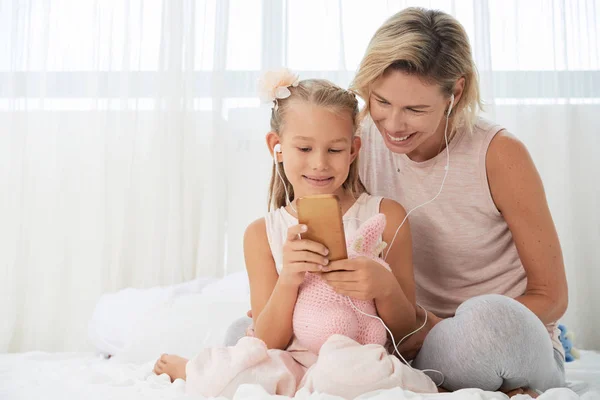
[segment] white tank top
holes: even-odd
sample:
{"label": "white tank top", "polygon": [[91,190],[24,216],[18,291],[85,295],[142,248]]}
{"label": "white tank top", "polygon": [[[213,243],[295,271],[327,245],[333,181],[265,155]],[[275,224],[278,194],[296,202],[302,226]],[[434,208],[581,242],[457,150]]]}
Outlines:
{"label": "white tank top", "polygon": [[[297,219],[293,216],[283,207],[270,212],[265,217],[267,235],[272,254],[275,262],[278,273],[282,270],[282,250],[287,237],[287,231],[289,227],[298,224]],[[347,211],[343,216],[345,234],[347,238],[357,230],[361,224],[373,216],[379,213],[380,205],[382,197],[376,196],[372,196],[364,192]]]}

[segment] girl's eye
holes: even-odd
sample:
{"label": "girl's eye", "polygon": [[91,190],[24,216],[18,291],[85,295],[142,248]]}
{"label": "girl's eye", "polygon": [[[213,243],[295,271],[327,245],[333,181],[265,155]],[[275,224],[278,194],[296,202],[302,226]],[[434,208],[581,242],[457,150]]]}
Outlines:
{"label": "girl's eye", "polygon": [[334,149],[329,149],[329,152],[332,153],[340,153],[344,150]]}
{"label": "girl's eye", "polygon": [[387,103],[389,102],[383,100],[377,99],[377,103],[378,102],[383,105],[388,105],[391,103]]}
{"label": "girl's eye", "polygon": [[307,147],[299,147],[298,150],[302,152],[309,152],[311,149]]}

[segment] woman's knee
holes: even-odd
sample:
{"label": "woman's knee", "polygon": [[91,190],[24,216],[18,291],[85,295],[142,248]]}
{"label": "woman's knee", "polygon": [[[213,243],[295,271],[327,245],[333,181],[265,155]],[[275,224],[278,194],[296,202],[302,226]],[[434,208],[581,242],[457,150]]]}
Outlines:
{"label": "woman's knee", "polygon": [[534,370],[542,364],[549,365],[548,371],[552,371],[553,353],[551,340],[546,328],[536,315],[522,304],[511,298],[499,295],[484,295],[467,300],[458,308],[454,317],[446,319],[436,325],[427,336],[415,363],[418,369],[429,368],[439,370],[445,374],[447,388],[454,390],[464,387],[477,387],[488,390],[496,390],[503,384],[512,383],[511,379],[534,379],[526,369]]}
{"label": "woman's knee", "polygon": [[518,341],[525,342],[536,341],[540,339],[547,344],[551,343],[547,329],[540,319],[530,310],[521,303],[512,298],[496,294],[488,294],[471,298],[459,306],[453,318],[456,324],[464,325],[484,336],[493,335],[498,339],[510,342]]}
{"label": "woman's knee", "polygon": [[224,343],[225,346],[234,346],[242,337],[246,336],[247,329],[251,326],[252,322],[253,322],[251,318],[247,317],[243,317],[234,321],[228,328],[225,334]]}
{"label": "woman's knee", "polygon": [[514,299],[507,296],[496,294],[487,294],[473,297],[462,303],[457,309],[455,313],[456,316],[465,313],[476,313],[480,315],[492,315],[515,312],[526,310],[529,311],[526,307]]}

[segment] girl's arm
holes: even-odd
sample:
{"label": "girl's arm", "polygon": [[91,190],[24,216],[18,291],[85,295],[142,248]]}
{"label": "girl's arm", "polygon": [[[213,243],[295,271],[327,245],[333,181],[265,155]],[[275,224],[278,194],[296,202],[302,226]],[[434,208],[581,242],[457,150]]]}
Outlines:
{"label": "girl's arm", "polygon": [[279,349],[285,349],[292,338],[292,317],[298,291],[284,285],[278,284],[278,275],[267,237],[264,218],[251,223],[246,230],[244,237],[244,257],[250,284],[251,306],[254,325],[254,335],[265,342],[268,348]]}
{"label": "girl's arm", "polygon": [[383,199],[380,206],[380,212],[386,216],[386,227],[383,234],[383,239],[389,246],[384,250],[385,260],[389,265],[395,278],[392,282],[391,290],[375,298],[376,307],[379,315],[393,333],[396,344],[407,334],[416,329],[416,309],[415,284],[412,259],[412,243],[408,218],[399,230],[393,243],[392,240],[399,226],[406,216],[406,211],[402,206],[393,200]]}
{"label": "girl's arm", "polygon": [[498,133],[491,142],[486,158],[486,165],[489,187],[494,203],[506,221],[511,232],[522,263],[527,275],[527,285],[526,292],[516,299],[537,315],[545,324],[557,321],[565,313],[568,302],[568,291],[561,248],[556,230],[550,213],[541,179],[527,150],[523,144],[507,132],[503,131]]}
{"label": "girl's arm", "polygon": [[292,319],[299,288],[304,279],[304,274],[308,271],[320,271],[318,265],[324,263],[324,257],[316,253],[325,253],[324,246],[310,241],[297,239],[299,234],[303,231],[301,225],[296,225],[288,228],[288,237],[283,249],[283,266],[281,275],[278,275],[267,237],[265,220],[261,219],[252,223],[246,230],[244,237],[244,256],[250,284],[252,316],[254,323],[254,336],[265,342],[269,349],[285,349],[289,344],[293,335]]}

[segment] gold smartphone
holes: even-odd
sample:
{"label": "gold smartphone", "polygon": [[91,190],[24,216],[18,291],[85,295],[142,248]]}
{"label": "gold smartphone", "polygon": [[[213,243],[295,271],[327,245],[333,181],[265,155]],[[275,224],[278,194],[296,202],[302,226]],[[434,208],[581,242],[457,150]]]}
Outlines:
{"label": "gold smartphone", "polygon": [[301,235],[302,238],[314,241],[322,244],[329,249],[328,260],[333,261],[347,259],[347,250],[341,208],[339,200],[336,195],[329,194],[325,195],[313,195],[299,198],[297,201],[297,211],[299,224],[305,224],[309,230]]}

